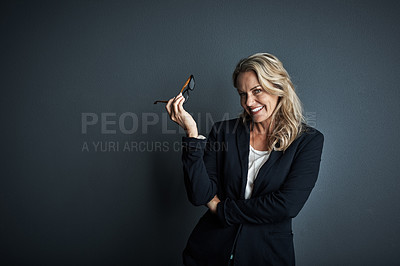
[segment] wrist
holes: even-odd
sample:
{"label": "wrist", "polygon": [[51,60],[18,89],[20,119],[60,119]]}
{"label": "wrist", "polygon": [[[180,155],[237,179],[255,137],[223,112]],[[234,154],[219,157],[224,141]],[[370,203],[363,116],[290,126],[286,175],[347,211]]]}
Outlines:
{"label": "wrist", "polygon": [[217,214],[218,206],[220,202],[219,200],[218,202],[216,202],[215,206],[214,204],[213,213],[216,214]]}
{"label": "wrist", "polygon": [[187,137],[197,138],[198,137],[198,133],[197,129],[195,130],[191,129],[193,130],[188,130],[186,131],[187,135]]}

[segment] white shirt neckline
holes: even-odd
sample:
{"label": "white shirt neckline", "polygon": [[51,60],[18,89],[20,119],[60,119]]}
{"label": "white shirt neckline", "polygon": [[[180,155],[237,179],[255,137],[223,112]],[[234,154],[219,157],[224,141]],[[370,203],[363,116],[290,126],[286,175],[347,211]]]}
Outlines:
{"label": "white shirt neckline", "polygon": [[250,144],[249,159],[249,163],[248,168],[247,181],[245,193],[245,199],[249,199],[251,196],[253,189],[254,182],[257,176],[259,171],[263,165],[268,159],[270,155],[270,151],[263,151],[255,150]]}

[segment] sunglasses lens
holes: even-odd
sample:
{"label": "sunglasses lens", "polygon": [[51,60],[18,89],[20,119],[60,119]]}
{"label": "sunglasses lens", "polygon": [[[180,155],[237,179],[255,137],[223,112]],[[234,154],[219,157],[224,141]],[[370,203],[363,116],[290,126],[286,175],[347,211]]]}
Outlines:
{"label": "sunglasses lens", "polygon": [[194,77],[192,74],[189,79],[185,85],[184,90],[183,88],[182,94],[185,100],[185,104],[188,101],[189,97],[189,91],[194,89],[195,83]]}
{"label": "sunglasses lens", "polygon": [[187,89],[193,90],[195,86],[195,81],[193,76],[191,76],[191,78],[187,86],[189,88]]}
{"label": "sunglasses lens", "polygon": [[188,100],[189,96],[189,89],[188,88],[184,90],[182,94],[185,100],[185,102]]}

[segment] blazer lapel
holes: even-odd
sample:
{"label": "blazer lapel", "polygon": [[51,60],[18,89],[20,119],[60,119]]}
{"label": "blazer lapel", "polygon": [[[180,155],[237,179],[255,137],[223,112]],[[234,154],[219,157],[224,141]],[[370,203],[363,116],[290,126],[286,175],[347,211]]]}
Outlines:
{"label": "blazer lapel", "polygon": [[259,175],[260,176],[261,176],[268,172],[269,170],[276,161],[281,157],[282,153],[281,151],[274,151],[274,149],[271,153],[269,158],[268,159],[261,168],[257,176],[256,181]]}
{"label": "blazer lapel", "polygon": [[257,183],[261,182],[262,179],[265,179],[268,173],[271,168],[275,163],[282,155],[283,154],[282,151],[276,151],[272,150],[272,151],[269,158],[268,159],[260,169],[254,182],[253,187],[253,192],[255,191],[257,187]]}
{"label": "blazer lapel", "polygon": [[[246,184],[247,186],[247,180],[249,159],[250,133],[250,122],[248,121],[244,124],[240,121],[237,129],[236,140],[237,144],[241,170],[242,185],[240,198],[244,199]],[[282,156],[282,152],[273,150],[270,155],[268,159],[261,168],[254,182],[253,192],[255,188],[258,179],[265,177],[265,176],[277,160]]]}
{"label": "blazer lapel", "polygon": [[250,132],[249,121],[244,124],[240,121],[240,123],[237,129],[238,131],[236,135],[236,139],[241,169],[241,173],[242,185],[240,198],[244,200],[245,188],[247,183],[248,165],[249,161],[248,160],[249,154],[250,136]]}

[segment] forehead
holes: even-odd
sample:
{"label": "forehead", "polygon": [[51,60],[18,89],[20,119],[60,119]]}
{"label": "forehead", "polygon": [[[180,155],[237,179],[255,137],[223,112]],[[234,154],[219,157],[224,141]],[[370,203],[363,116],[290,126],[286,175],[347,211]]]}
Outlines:
{"label": "forehead", "polygon": [[259,82],[256,73],[253,71],[245,71],[247,72],[242,72],[238,75],[237,79],[237,83],[238,89],[243,89],[241,90],[248,89],[249,89],[259,84]]}
{"label": "forehead", "polygon": [[[247,72],[242,72],[238,75],[237,80],[237,89],[240,90],[245,91],[250,90],[259,85],[261,85],[259,81],[255,72],[253,71],[245,71]],[[266,80],[264,80],[264,85],[266,85],[268,87],[273,87],[272,83],[271,83]]]}

